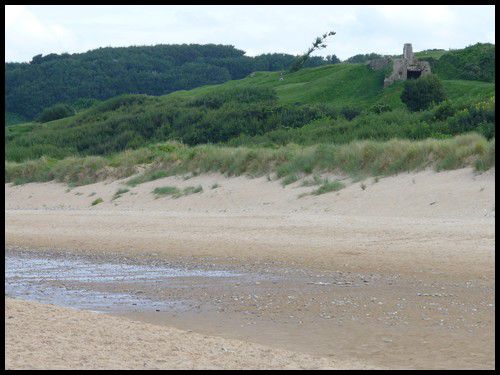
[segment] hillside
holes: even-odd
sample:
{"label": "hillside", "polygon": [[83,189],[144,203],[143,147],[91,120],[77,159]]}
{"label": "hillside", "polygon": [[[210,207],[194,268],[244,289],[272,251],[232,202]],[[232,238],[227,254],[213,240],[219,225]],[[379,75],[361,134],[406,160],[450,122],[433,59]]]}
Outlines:
{"label": "hillside", "polygon": [[[183,89],[189,89],[203,85],[220,83],[233,79],[240,79],[257,70],[273,71],[286,69],[293,60],[295,56],[284,54],[265,54],[254,57],[245,56],[245,52],[228,45],[173,45],[138,46],[115,48],[108,47],[89,51],[85,53],[37,55],[28,63],[5,63],[5,85],[6,93],[5,102],[7,111],[27,118],[32,119],[46,107],[62,102],[72,104],[79,98],[107,99],[122,94],[137,94],[160,95]],[[308,66],[315,66],[329,63],[321,57],[314,57],[308,61]]]}
{"label": "hillside", "polygon": [[[282,71],[287,69],[295,57],[291,55],[274,53],[261,55],[254,57],[245,56],[245,52],[231,46],[219,45],[174,45],[139,46],[115,48],[101,48],[78,54],[54,54],[34,56],[30,63],[5,63],[6,93],[5,99],[7,124],[20,123],[14,119],[19,117],[33,119],[45,108],[61,102],[80,107],[83,100],[94,99],[106,99],[123,94],[133,94],[162,95],[181,90],[187,90],[205,85],[216,84],[243,78],[256,71]],[[433,71],[441,78],[448,80],[476,80],[490,82],[494,82],[494,44],[478,44],[463,49],[448,51],[436,49],[416,52],[416,57],[430,61]],[[344,64],[364,63],[381,55],[373,53],[353,56],[345,61]],[[330,64],[337,61],[314,56],[306,64],[306,68]],[[337,92],[331,92],[324,97],[319,86],[316,91],[318,100],[336,97]],[[345,79],[355,82],[364,77],[349,77],[348,74],[360,73],[345,68]],[[314,95],[306,86],[307,95]],[[290,100],[301,100],[300,95],[296,98],[291,97]],[[358,88],[354,87],[352,92],[359,92]],[[341,79],[340,75],[331,79]],[[284,87],[285,93],[289,89]]]}
{"label": "hillside", "polygon": [[495,78],[495,45],[478,43],[463,49],[447,51],[446,53],[430,55],[426,58],[430,63],[433,70],[437,75],[443,79],[452,80],[474,80],[488,82],[494,82]]}
{"label": "hillside", "polygon": [[[474,81],[444,81],[445,89],[450,100],[428,111],[413,113],[408,111],[400,99],[402,84],[396,84],[385,90],[382,86],[384,71],[371,71],[365,64],[338,64],[306,69],[285,76],[281,81],[278,72],[258,72],[243,79],[157,97],[142,95],[125,95],[99,103],[70,117],[42,124],[35,123],[6,127],[6,160],[20,161],[37,158],[43,155],[58,158],[73,155],[105,155],[127,149],[135,149],[153,143],[175,140],[191,145],[203,143],[257,144],[284,144],[292,142],[302,144],[327,143],[344,143],[359,139],[387,140],[395,137],[421,140],[426,137],[445,137],[475,130],[490,138],[494,135],[494,84]],[[464,109],[468,111],[464,119]]]}

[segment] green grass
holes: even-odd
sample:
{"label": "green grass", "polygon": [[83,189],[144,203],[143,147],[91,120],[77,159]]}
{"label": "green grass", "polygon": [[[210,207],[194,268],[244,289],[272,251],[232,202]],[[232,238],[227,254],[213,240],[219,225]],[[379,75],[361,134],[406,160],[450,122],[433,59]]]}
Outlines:
{"label": "green grass", "polygon": [[158,179],[166,177],[168,177],[168,173],[165,171],[160,170],[158,171],[153,171],[142,174],[138,176],[134,177],[127,181],[127,185],[134,187],[140,184]]}
{"label": "green grass", "polygon": [[286,176],[285,176],[281,182],[282,186],[286,186],[295,182],[300,178],[295,174],[291,174]]}
{"label": "green grass", "polygon": [[316,189],[310,194],[315,195],[319,195],[324,194],[330,192],[338,191],[344,188],[345,184],[340,181],[330,181],[326,180]]}
{"label": "green grass", "polygon": [[111,200],[113,200],[112,201],[121,197],[121,195],[122,195],[130,191],[129,189],[125,188],[121,188],[117,190]]}
{"label": "green grass", "polygon": [[180,190],[176,187],[170,186],[166,186],[164,187],[158,187],[153,190],[153,194],[161,196],[166,195],[176,195],[180,194]]}
{"label": "green grass", "polygon": [[421,59],[424,60],[427,58],[432,58],[437,60],[446,53],[447,53],[447,51],[443,49],[437,49],[435,50],[427,50],[416,52],[415,51],[414,55],[417,59]]}
{"label": "green grass", "polygon": [[94,206],[103,202],[105,201],[101,198],[98,198],[92,202],[91,205],[92,206]]}
{"label": "green grass", "polygon": [[320,184],[324,181],[320,176],[316,175],[311,179],[306,179],[302,181],[301,186],[304,187],[315,186]]}
{"label": "green grass", "polygon": [[[5,161],[5,182],[23,183],[32,182],[41,182],[53,180],[67,183],[73,186],[84,185],[111,178],[118,179],[128,177],[131,172],[130,165],[137,160],[149,160],[145,171],[133,178],[135,182],[149,181],[151,176],[182,175],[189,173],[207,173],[216,172],[230,176],[246,175],[254,177],[274,174],[281,179],[291,176],[301,176],[326,172],[339,173],[358,178],[365,176],[385,176],[403,172],[432,168],[439,170],[472,166],[481,171],[489,169],[495,165],[495,139],[489,141],[481,135],[471,133],[444,139],[426,139],[418,141],[395,139],[387,141],[355,141],[345,144],[324,144],[308,146],[302,146],[291,144],[277,148],[255,147],[233,147],[210,145],[202,145],[190,147],[177,143],[169,143],[152,148],[140,149],[133,153],[119,154],[109,158],[99,157],[73,157],[57,160],[44,157],[20,163]],[[158,152],[163,147],[169,151]],[[142,154],[141,158],[137,159],[137,154]]]}
{"label": "green grass", "polygon": [[180,189],[176,187],[172,186],[158,187],[153,190],[153,194],[157,195],[157,197],[170,195],[174,198],[178,198],[187,195],[198,193],[203,191],[203,189],[201,185],[199,185],[195,187],[194,186],[190,186],[183,189]]}

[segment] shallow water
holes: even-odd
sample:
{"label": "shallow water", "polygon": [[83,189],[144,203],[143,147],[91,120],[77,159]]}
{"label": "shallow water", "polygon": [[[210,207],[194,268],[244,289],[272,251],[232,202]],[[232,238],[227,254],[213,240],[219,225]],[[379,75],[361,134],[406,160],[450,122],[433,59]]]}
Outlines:
{"label": "shallow water", "polygon": [[59,256],[43,257],[30,253],[18,253],[6,252],[5,261],[5,292],[7,296],[76,308],[104,312],[121,311],[129,309],[140,310],[182,310],[189,306],[188,301],[182,300],[161,300],[157,298],[149,298],[131,290],[129,292],[117,291],[112,288],[101,288],[108,283],[109,286],[139,284],[146,288],[152,285],[160,285],[165,288],[174,281],[178,284],[179,280],[197,278],[201,280],[208,278],[213,279],[228,279],[235,278],[240,279],[246,275],[226,270],[215,270],[193,269],[108,262],[95,262],[85,257],[69,257]]}

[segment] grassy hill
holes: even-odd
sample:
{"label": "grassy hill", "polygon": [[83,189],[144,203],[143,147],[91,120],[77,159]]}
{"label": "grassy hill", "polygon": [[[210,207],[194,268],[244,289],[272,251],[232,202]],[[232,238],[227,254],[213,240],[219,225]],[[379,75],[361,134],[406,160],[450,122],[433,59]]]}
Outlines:
{"label": "grassy hill", "polygon": [[[123,94],[137,94],[162,95],[181,89],[189,89],[203,85],[225,82],[229,80],[242,78],[254,71],[263,70],[274,71],[286,69],[293,61],[295,57],[291,55],[278,53],[261,55],[253,57],[245,56],[245,52],[228,45],[213,45],[182,44],[178,45],[136,46],[112,48],[100,48],[83,53],[38,55],[34,57],[30,63],[5,63],[5,103],[8,111],[30,119],[34,118],[45,108],[61,102],[72,104],[81,98],[106,99]],[[308,66],[315,66],[329,63],[321,57],[313,57],[307,62]]]}
{"label": "grassy hill", "polygon": [[[223,84],[206,86],[187,91],[179,91],[160,97],[141,95],[125,95],[99,103],[70,117],[42,124],[34,123],[6,127],[6,160],[21,161],[45,156],[60,158],[72,155],[107,155],[127,149],[134,149],[154,143],[175,140],[191,145],[206,143],[226,143],[234,145],[254,144],[267,145],[293,143],[305,144],[322,143],[343,143],[358,139],[386,140],[393,138],[422,139],[426,137],[446,137],[475,130],[490,138],[494,135],[494,83],[453,80],[443,82],[449,101],[427,111],[415,113],[408,112],[400,99],[402,82],[383,90],[384,71],[371,71],[365,64],[337,64],[306,69],[286,75],[282,81],[278,72],[257,72],[243,79],[230,81]],[[478,105],[485,110],[479,111],[473,108]],[[464,119],[463,110],[468,111]]]}

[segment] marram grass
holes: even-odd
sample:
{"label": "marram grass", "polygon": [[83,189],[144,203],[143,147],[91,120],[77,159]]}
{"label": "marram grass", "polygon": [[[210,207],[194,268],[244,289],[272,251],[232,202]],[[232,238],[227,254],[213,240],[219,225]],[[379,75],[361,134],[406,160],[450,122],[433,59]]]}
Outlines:
{"label": "marram grass", "polygon": [[[489,140],[476,133],[469,133],[446,139],[428,139],[417,141],[395,139],[388,141],[356,141],[346,144],[322,144],[306,147],[292,144],[276,148],[258,148],[205,145],[190,147],[174,142],[159,144],[132,151],[127,151],[108,157],[93,156],[73,157],[57,160],[44,157],[19,163],[5,161],[5,181],[20,184],[30,182],[56,181],[68,183],[74,186],[88,184],[107,179],[121,179],[137,174],[127,181],[132,186],[166,176],[217,172],[230,176],[247,175],[255,177],[274,173],[287,184],[299,176],[327,172],[341,173],[358,179],[370,176],[385,176],[408,171],[416,171],[428,168],[433,168],[438,171],[472,166],[478,171],[486,171],[495,165],[495,139]],[[137,175],[140,166],[143,171]]]}

